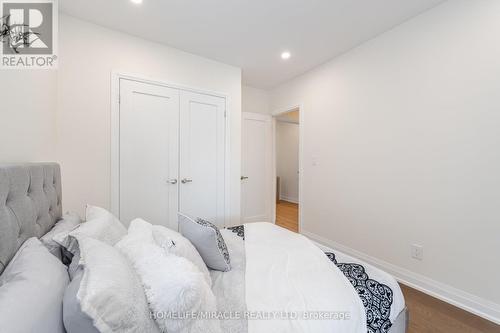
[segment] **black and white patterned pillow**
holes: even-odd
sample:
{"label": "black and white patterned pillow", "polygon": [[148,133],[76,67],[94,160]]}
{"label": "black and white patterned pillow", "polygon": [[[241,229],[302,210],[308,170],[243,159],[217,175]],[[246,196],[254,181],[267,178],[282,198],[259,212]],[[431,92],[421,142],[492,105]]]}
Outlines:
{"label": "black and white patterned pillow", "polygon": [[230,257],[226,244],[217,226],[208,221],[198,218],[194,219],[179,212],[179,230],[183,236],[190,240],[197,250],[207,266],[212,269],[226,272],[231,270]]}

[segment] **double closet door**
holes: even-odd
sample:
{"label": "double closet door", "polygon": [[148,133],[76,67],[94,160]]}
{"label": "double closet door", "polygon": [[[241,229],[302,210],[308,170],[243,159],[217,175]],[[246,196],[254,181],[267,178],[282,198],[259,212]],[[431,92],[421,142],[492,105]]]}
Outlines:
{"label": "double closet door", "polygon": [[119,138],[119,214],[122,222],[127,223],[136,218],[142,218],[151,223],[162,225],[177,230],[177,212],[203,218],[224,227],[225,177],[225,98],[131,80],[120,79]]}

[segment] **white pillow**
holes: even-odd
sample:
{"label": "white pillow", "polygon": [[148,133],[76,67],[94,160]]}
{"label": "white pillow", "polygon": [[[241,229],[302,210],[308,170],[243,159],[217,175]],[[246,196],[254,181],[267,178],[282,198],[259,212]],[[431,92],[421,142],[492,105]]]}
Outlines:
{"label": "white pillow", "polygon": [[182,316],[193,313],[212,313],[217,311],[216,299],[203,275],[194,264],[185,258],[167,253],[156,244],[151,236],[146,233],[128,234],[115,246],[128,257],[140,277],[153,315],[158,325],[163,332],[174,333],[178,332],[203,333],[214,333],[221,332],[220,323],[217,319],[202,319],[190,317],[186,318],[172,318],[172,316]]}
{"label": "white pillow", "polygon": [[200,271],[204,276],[204,278],[209,286],[213,284],[208,269],[200,255],[196,249],[187,238],[184,237],[179,233],[175,231],[159,225],[153,225],[141,219],[137,219],[132,221],[128,230],[130,234],[137,234],[145,232],[152,233],[155,243],[168,252],[187,259],[193,263]]}
{"label": "white pillow", "polygon": [[135,238],[139,237],[148,241],[153,240],[153,225],[142,219],[138,218],[131,221],[131,222],[128,229],[128,235],[134,235],[134,239]]}
{"label": "white pillow", "polygon": [[73,230],[69,232],[63,232],[58,234],[53,237],[53,240],[65,248],[74,255],[74,257],[69,269],[70,276],[72,277],[76,270],[79,262],[79,252],[77,238],[86,236],[103,242],[109,245],[113,246],[128,233],[123,225],[119,220],[106,210],[102,208],[87,205],[86,213],[87,221],[79,225]]}
{"label": "white pillow", "polygon": [[84,230],[87,232],[94,233],[89,235],[89,236],[102,241],[110,245],[114,245],[122,238],[127,234],[127,230],[121,222],[111,213],[105,209],[95,206],[87,205],[86,210],[86,224],[93,222],[97,225],[94,221],[100,221],[101,224],[92,229]]}
{"label": "white pillow", "polygon": [[78,236],[78,240],[81,259],[81,265],[84,270],[77,297],[79,301],[82,312],[92,319],[94,325],[101,333],[114,332],[126,333],[131,332],[160,332],[151,316],[140,280],[128,261],[117,249],[101,241],[83,236]]}
{"label": "white pillow", "polygon": [[69,282],[69,278],[66,267],[48,251],[46,247],[36,238],[30,238],[23,244],[0,277],[0,332],[7,332],[30,333],[32,332],[49,333],[65,332],[62,317],[62,301],[65,290]]}
{"label": "white pillow", "polygon": [[77,214],[73,213],[67,213],[58,221],[50,231],[40,238],[40,240],[47,248],[53,255],[60,259],[62,258],[61,251],[61,245],[54,241],[53,237],[58,234],[71,232],[76,226],[82,222],[81,218]]}

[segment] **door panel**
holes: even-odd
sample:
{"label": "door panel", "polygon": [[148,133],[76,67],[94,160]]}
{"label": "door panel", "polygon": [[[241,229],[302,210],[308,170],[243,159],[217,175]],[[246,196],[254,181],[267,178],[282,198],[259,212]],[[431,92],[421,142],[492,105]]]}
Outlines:
{"label": "door panel", "polygon": [[272,118],[269,116],[251,113],[243,113],[242,136],[242,177],[249,177],[242,180],[242,219],[244,223],[266,221],[271,223],[272,197],[272,129]]}
{"label": "door panel", "polygon": [[206,219],[220,227],[224,227],[225,164],[225,99],[218,97],[184,91],[180,91],[180,100],[181,147],[180,152],[180,179],[185,181],[180,183],[180,211],[189,215]]}
{"label": "door panel", "polygon": [[169,180],[178,180],[179,132],[179,91],[175,89],[123,79],[120,82],[120,138],[119,213],[121,221],[127,225],[135,218],[140,217],[151,223],[163,225],[177,230],[178,188],[178,184],[169,184]]}

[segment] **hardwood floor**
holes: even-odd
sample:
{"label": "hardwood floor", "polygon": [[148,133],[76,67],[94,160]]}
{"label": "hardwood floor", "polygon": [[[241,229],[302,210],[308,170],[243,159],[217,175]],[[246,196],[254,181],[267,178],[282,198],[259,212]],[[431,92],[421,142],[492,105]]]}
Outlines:
{"label": "hardwood floor", "polygon": [[298,215],[299,207],[297,204],[284,201],[279,201],[276,206],[276,224],[282,227],[294,232],[298,232]]}
{"label": "hardwood floor", "polygon": [[445,333],[449,332],[472,333],[500,333],[500,326],[472,314],[407,286],[401,285],[401,286],[410,315],[409,329],[408,333],[419,333],[428,332]]}
{"label": "hardwood floor", "polygon": [[[410,320],[408,333],[500,333],[500,326],[430,296],[409,287],[401,285],[407,307],[408,307]],[[277,204],[276,215],[276,224],[294,232],[298,232],[298,219],[299,205],[285,201],[281,201]]]}

